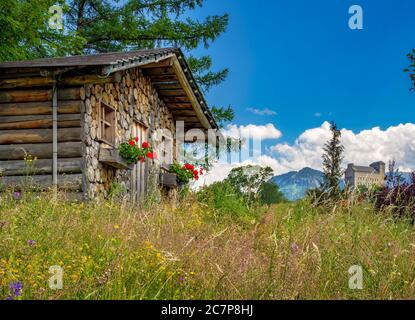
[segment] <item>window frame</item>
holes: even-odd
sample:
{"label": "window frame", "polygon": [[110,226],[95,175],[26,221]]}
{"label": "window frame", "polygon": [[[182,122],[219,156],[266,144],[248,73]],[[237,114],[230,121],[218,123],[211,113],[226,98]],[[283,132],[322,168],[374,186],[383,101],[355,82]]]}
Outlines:
{"label": "window frame", "polygon": [[[98,118],[98,141],[102,142],[111,146],[115,147],[116,143],[117,129],[117,112],[115,108],[101,100],[99,103]],[[110,109],[113,113],[113,124],[105,118],[106,114],[105,109]],[[111,139],[107,139],[106,132],[106,128],[112,128],[111,133],[112,136]],[[102,113],[104,109],[104,114]]]}

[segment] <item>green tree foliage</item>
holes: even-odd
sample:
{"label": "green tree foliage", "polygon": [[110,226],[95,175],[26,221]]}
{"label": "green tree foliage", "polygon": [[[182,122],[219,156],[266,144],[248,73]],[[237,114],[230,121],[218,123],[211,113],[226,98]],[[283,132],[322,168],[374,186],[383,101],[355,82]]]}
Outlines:
{"label": "green tree foliage", "polygon": [[273,174],[273,170],[269,167],[265,167],[248,165],[248,166],[239,167],[232,170],[226,180],[232,187],[244,197],[245,197],[248,203],[252,203],[259,200],[260,196],[259,191],[263,184],[269,181]]}
{"label": "green tree foliage", "polygon": [[[229,18],[227,14],[208,16],[201,21],[189,17],[189,13],[199,7],[203,7],[205,0],[199,0],[86,0],[1,0],[0,5],[0,26],[2,31],[0,35],[0,57],[1,61],[10,60],[19,60],[43,57],[63,56],[86,53],[97,53],[121,51],[128,51],[146,48],[177,46],[188,52],[201,46],[207,48],[227,29]],[[198,83],[205,92],[224,81],[229,73],[228,69],[213,71],[212,59],[208,56],[197,58],[190,55],[188,61]],[[48,24],[50,17],[49,8],[56,4],[62,7],[64,29],[60,31],[51,29]],[[225,108],[217,108],[223,113],[213,110],[219,122],[233,120],[233,112]]]}
{"label": "green tree foliage", "polygon": [[330,130],[332,134],[332,138],[325,144],[323,157],[324,177],[323,188],[326,193],[330,198],[334,198],[338,197],[340,193],[339,184],[342,177],[343,171],[341,165],[343,159],[344,147],[341,143],[341,131],[338,129],[336,124],[332,121]]}
{"label": "green tree foliage", "polygon": [[220,127],[222,127],[223,128],[225,124],[231,122],[234,118],[235,115],[233,110],[231,106],[227,106],[229,107],[212,107],[211,110]]}
{"label": "green tree foliage", "polygon": [[246,200],[228,181],[224,181],[220,182],[217,182],[209,186],[202,188],[197,194],[198,200],[212,208],[216,210],[222,215],[228,215],[236,217],[247,217],[252,216],[252,212],[249,209],[247,205]]}
{"label": "green tree foliage", "polygon": [[415,90],[415,49],[413,49],[412,52],[407,55],[410,61],[410,65],[409,68],[405,69],[406,70],[404,71],[409,73],[409,76],[413,83],[413,88],[412,86],[411,90]]}
{"label": "green tree foliage", "polygon": [[51,16],[48,9],[55,4],[60,5],[64,11],[69,9],[63,0],[58,1],[54,0],[1,0],[0,5],[0,61],[22,60],[52,56],[60,56],[81,53],[85,40],[74,32],[67,30],[59,30],[51,29],[48,23]]}
{"label": "green tree foliage", "polygon": [[287,202],[287,199],[276,184],[271,182],[266,182],[261,185],[261,186],[259,190],[259,197],[262,204],[269,205],[280,203]]}

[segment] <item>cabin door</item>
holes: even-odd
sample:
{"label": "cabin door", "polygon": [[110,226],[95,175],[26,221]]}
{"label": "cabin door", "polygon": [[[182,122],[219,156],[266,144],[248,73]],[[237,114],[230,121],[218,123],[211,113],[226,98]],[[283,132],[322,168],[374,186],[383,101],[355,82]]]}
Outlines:
{"label": "cabin door", "polygon": [[[138,203],[142,202],[146,189],[146,163],[139,163],[134,166],[132,173],[132,177],[131,181],[132,185],[131,190],[132,190],[131,194],[133,203]],[[147,128],[138,122],[134,122],[132,135],[139,138],[139,146],[145,141],[147,141]]]}

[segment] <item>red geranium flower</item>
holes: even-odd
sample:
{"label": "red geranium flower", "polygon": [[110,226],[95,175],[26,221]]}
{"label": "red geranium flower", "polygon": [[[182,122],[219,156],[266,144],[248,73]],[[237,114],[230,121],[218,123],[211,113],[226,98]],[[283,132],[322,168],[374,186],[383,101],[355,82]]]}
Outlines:
{"label": "red geranium flower", "polygon": [[189,164],[185,164],[184,167],[185,169],[190,171],[194,171],[195,167],[193,165]]}
{"label": "red geranium flower", "polygon": [[134,140],[130,140],[129,142],[130,146],[134,147],[135,145],[135,141]]}
{"label": "red geranium flower", "polygon": [[138,144],[139,140],[138,135],[135,139],[135,140]]}
{"label": "red geranium flower", "polygon": [[155,159],[155,156],[153,152],[148,152],[146,156],[147,156],[147,158],[151,159]]}
{"label": "red geranium flower", "polygon": [[147,149],[150,147],[149,143],[147,142],[143,142],[142,144],[142,148]]}
{"label": "red geranium flower", "polygon": [[138,161],[141,161],[139,162],[143,163],[145,162],[145,158],[141,156],[139,158],[138,156]]}

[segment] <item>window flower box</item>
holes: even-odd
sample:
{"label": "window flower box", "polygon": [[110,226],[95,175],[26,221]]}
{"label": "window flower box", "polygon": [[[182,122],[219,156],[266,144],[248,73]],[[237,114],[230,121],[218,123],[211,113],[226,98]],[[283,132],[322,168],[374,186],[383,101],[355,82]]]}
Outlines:
{"label": "window flower box", "polygon": [[177,176],[174,174],[167,172],[169,171],[165,171],[162,170],[161,174],[160,172],[160,182],[163,187],[170,188],[175,188],[179,187],[179,183],[177,181]]}
{"label": "window flower box", "polygon": [[119,169],[124,169],[133,170],[134,166],[133,164],[129,165],[120,155],[117,149],[110,149],[101,147],[99,153],[99,160],[100,162],[112,167]]}

